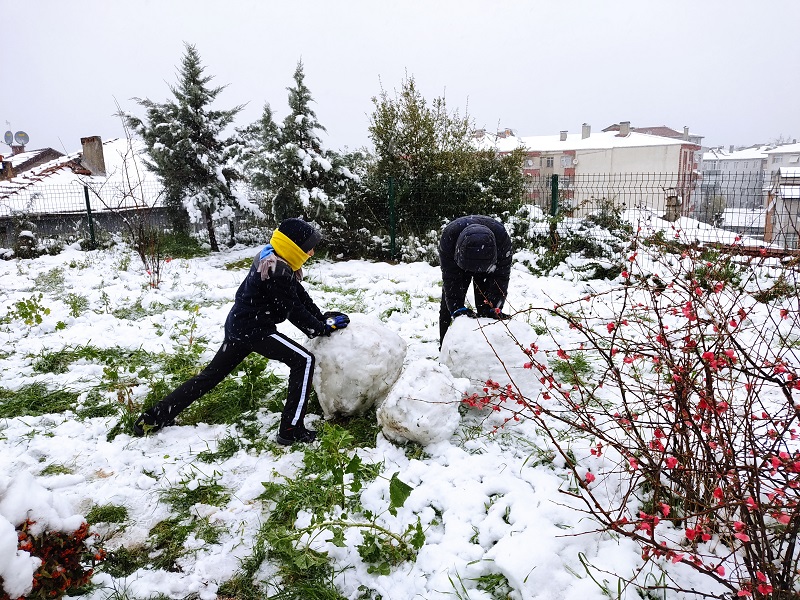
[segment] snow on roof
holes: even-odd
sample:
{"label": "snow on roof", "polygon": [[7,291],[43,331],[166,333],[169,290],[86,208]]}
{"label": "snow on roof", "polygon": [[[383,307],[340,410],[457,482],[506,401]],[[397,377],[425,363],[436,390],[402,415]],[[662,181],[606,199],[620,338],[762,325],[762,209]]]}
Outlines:
{"label": "snow on roof", "polygon": [[766,152],[771,155],[773,154],[794,153],[800,153],[800,143],[795,143],[791,144],[786,144],[778,146]]}
{"label": "snow on roof", "polygon": [[726,208],[723,213],[723,219],[725,224],[730,225],[748,227],[764,227],[766,220],[767,211],[763,209]]}
{"label": "snow on roof", "polygon": [[778,176],[782,179],[790,178],[795,180],[795,178],[800,179],[800,167],[782,167],[778,169]]}
{"label": "snow on roof", "polygon": [[781,198],[786,199],[790,199],[795,200],[800,199],[800,186],[794,185],[781,185],[778,189],[778,193]]}
{"label": "snow on roof", "polygon": [[40,149],[22,152],[18,154],[9,156],[5,155],[3,159],[6,162],[10,162],[15,169],[20,165],[34,159],[41,154],[48,152],[55,152],[53,149],[47,148]]}
{"label": "snow on roof", "polygon": [[106,176],[94,176],[80,166],[81,152],[76,152],[44,163],[24,172],[10,180],[0,181],[0,217],[23,213],[85,212],[86,208],[84,186],[89,187],[92,210],[97,211],[137,207],[144,201],[151,205],[157,201],[162,188],[155,174],[147,170],[142,161],[144,146],[142,140],[114,139],[102,143],[106,172]]}
{"label": "snow on roof", "polygon": [[632,132],[625,136],[621,136],[615,131],[592,133],[589,137],[583,138],[581,133],[567,134],[566,139],[562,141],[560,135],[533,136],[523,137],[512,136],[500,138],[486,134],[483,138],[478,140],[478,146],[482,149],[494,149],[501,152],[509,152],[519,147],[523,147],[529,151],[549,152],[609,149],[621,147],[629,147],[680,146],[689,142],[683,140]]}

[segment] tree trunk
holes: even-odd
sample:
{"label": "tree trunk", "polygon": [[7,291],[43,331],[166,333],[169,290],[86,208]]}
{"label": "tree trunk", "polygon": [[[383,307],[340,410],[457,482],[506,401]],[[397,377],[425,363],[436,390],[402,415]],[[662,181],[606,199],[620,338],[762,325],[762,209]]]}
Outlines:
{"label": "tree trunk", "polygon": [[211,211],[209,207],[205,207],[203,210],[204,215],[211,248],[212,252],[219,252],[219,247],[216,238],[214,228],[213,220]]}

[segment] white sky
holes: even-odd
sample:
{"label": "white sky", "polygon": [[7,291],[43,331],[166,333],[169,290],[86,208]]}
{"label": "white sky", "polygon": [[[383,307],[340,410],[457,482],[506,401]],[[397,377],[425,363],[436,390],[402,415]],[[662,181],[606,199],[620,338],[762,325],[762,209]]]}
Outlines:
{"label": "white sky", "polygon": [[[286,91],[298,60],[302,59],[318,117],[329,133],[325,143],[331,149],[368,145],[367,127],[372,95],[399,87],[406,73],[413,75],[426,98],[445,95],[451,108],[466,109],[480,128],[511,127],[523,136],[578,132],[584,121],[596,131],[625,119],[635,126],[667,125],[680,131],[687,125],[710,145],[753,144],[778,138],[800,138],[798,58],[800,54],[800,1],[774,0],[767,3],[739,0],[607,1],[573,0],[569,2],[448,0],[267,2],[251,0],[208,1],[204,0],[35,0],[0,0],[0,11],[5,50],[0,67],[0,132],[24,130],[30,136],[29,149],[48,147],[70,152],[80,149],[79,137],[99,135],[106,139],[122,135],[114,99],[126,110],[143,113],[131,98],[144,97],[159,102],[171,97],[167,84],[175,82],[184,42],[195,44],[215,85],[229,84],[218,100],[220,109],[248,103],[235,125],[244,125],[257,119],[267,101],[280,119],[287,113]],[[0,138],[0,154],[9,151]]]}

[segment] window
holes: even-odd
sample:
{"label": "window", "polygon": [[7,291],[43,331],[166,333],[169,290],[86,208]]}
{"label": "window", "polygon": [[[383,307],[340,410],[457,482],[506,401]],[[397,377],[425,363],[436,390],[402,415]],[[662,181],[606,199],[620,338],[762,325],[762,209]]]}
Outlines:
{"label": "window", "polygon": [[572,166],[572,157],[568,155],[562,155],[560,159],[560,163],[562,168],[567,168]]}
{"label": "window", "polygon": [[554,163],[554,160],[552,156],[548,157],[542,157],[541,160],[541,166],[547,168],[552,168]]}
{"label": "window", "polygon": [[526,159],[524,165],[527,168],[532,168],[534,163],[533,164],[533,160],[529,158],[530,159]]}

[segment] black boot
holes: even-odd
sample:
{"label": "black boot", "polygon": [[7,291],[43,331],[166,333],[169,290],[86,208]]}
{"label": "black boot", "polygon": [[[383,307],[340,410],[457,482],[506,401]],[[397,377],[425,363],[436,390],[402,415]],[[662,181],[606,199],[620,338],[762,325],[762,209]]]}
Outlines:
{"label": "black boot", "polygon": [[282,426],[277,435],[276,440],[280,445],[288,446],[297,443],[310,443],[315,441],[317,433],[316,431],[306,429],[304,425],[301,424],[294,427],[284,427]]}
{"label": "black boot", "polygon": [[160,413],[157,406],[145,412],[137,418],[133,425],[133,433],[135,437],[140,437],[157,432],[164,427],[174,425],[175,423],[174,418],[168,418],[164,420],[159,419]]}

